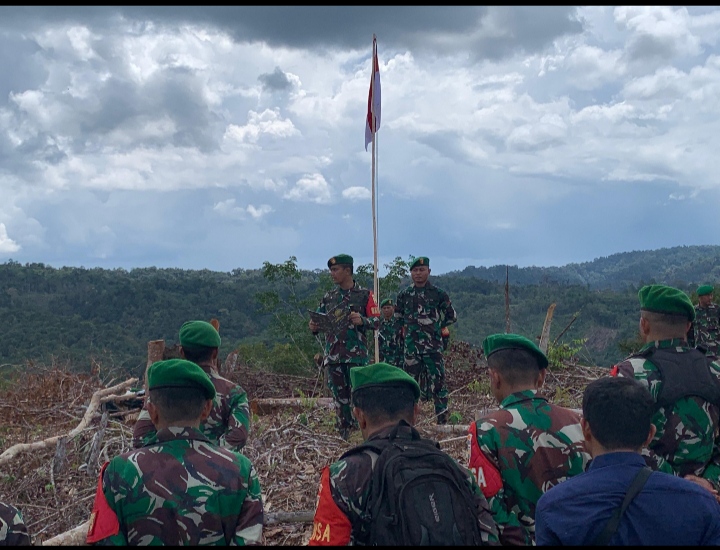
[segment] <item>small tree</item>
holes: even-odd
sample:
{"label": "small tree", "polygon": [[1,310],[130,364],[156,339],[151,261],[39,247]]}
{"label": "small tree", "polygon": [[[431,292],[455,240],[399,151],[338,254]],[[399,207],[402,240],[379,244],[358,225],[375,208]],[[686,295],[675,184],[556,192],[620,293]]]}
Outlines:
{"label": "small tree", "polygon": [[[412,261],[412,257],[407,261],[402,260],[401,256],[397,256],[390,264],[383,264],[387,272],[384,276],[378,276],[379,295],[375,298],[378,302],[392,294],[396,294],[400,287],[400,283],[409,276],[409,266]],[[356,268],[355,278],[357,282],[366,288],[372,289],[374,285],[374,265],[371,263],[361,265]]]}

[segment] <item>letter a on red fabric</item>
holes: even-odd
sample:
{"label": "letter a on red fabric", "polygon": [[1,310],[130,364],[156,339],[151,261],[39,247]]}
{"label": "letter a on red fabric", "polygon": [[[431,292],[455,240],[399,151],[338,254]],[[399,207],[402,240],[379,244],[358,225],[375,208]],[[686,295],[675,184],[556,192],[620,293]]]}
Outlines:
{"label": "letter a on red fabric", "polygon": [[350,541],[352,527],[350,521],[338,507],[332,497],[330,487],[329,468],[325,467],[322,472],[317,505],[315,513],[312,535],[307,545],[314,546],[346,546]]}
{"label": "letter a on red fabric", "polygon": [[117,534],[120,528],[117,516],[106,500],[102,487],[102,479],[109,462],[106,462],[101,469],[99,476],[94,504],[86,539],[87,544],[91,544]]}
{"label": "letter a on red fabric", "polygon": [[486,498],[494,496],[503,486],[502,478],[500,472],[481,450],[477,441],[477,427],[475,422],[472,422],[469,429],[470,443],[470,456],[469,467],[476,477],[478,484],[482,490]]}

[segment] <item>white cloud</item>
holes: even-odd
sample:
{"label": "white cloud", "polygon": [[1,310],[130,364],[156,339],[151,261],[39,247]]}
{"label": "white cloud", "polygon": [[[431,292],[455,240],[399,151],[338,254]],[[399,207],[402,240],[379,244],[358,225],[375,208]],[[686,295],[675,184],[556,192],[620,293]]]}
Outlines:
{"label": "white cloud", "polygon": [[342,193],[343,198],[351,200],[366,200],[371,198],[372,196],[370,189],[363,187],[358,186],[355,186],[344,189]]}
{"label": "white cloud", "polygon": [[251,110],[248,114],[248,124],[244,126],[239,126],[232,124],[228,125],[226,132],[226,138],[240,142],[256,144],[262,135],[266,135],[277,138],[286,138],[301,134],[290,119],[282,119],[278,109],[272,110],[266,109],[261,114]]}
{"label": "white cloud", "polygon": [[285,198],[296,201],[313,202],[320,204],[327,204],[331,202],[332,196],[331,188],[321,173],[305,175],[298,180],[293,188],[283,196]]}
{"label": "white cloud", "polygon": [[234,197],[217,203],[213,207],[213,211],[225,218],[239,220],[243,220],[247,219],[248,215],[253,219],[258,220],[274,210],[270,205],[263,204],[258,207],[250,204],[247,207],[237,206]]}
{"label": "white cloud", "polygon": [[6,228],[4,223],[0,223],[0,252],[5,254],[18,252],[22,248],[15,241],[8,236]]}

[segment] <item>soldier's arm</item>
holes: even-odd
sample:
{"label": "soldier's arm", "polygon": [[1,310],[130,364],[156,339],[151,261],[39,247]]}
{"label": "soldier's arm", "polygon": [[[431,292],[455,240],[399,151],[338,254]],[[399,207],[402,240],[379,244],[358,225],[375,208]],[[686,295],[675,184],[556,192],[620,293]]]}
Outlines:
{"label": "soldier's arm", "polygon": [[240,385],[235,385],[230,392],[229,399],[230,413],[226,432],[219,439],[219,445],[239,452],[246,444],[250,428],[250,411],[248,399],[246,391]]}
{"label": "soldier's arm", "polygon": [[105,462],[99,474],[94,504],[86,537],[86,542],[91,545],[104,546],[128,546],[127,538],[120,527],[113,493],[118,487],[113,488],[112,484],[117,475],[113,476],[111,463]]}
{"label": "soldier's arm", "polygon": [[[709,481],[712,485],[714,489],[720,491],[720,432],[718,432],[715,438],[710,460],[708,464],[705,468],[700,477]],[[711,362],[710,369],[712,373],[718,380],[720,383],[720,363],[716,362]]]}
{"label": "soldier's arm", "polygon": [[21,513],[16,507],[6,504],[0,503],[0,540],[0,545],[11,546],[27,546],[31,545],[31,540]]}
{"label": "soldier's arm", "polygon": [[694,320],[691,324],[689,329],[687,333],[687,340],[689,347],[696,347],[695,330],[695,323]]}
{"label": "soldier's arm", "polygon": [[477,499],[478,517],[478,522],[480,527],[483,545],[495,546],[500,545],[498,525],[497,526],[490,510],[490,506],[482,490],[477,483],[476,479],[472,472],[464,469],[468,474],[468,482]]}
{"label": "soldier's arm", "polygon": [[264,520],[264,512],[262,502],[260,482],[255,468],[251,465],[245,481],[247,488],[246,494],[240,512],[234,538],[231,544],[241,546],[262,544],[262,535]]}
{"label": "soldier's arm", "polygon": [[154,439],[157,432],[155,427],[150,418],[148,411],[144,405],[133,428],[133,433],[132,444],[134,448],[139,448],[149,443]]}
{"label": "soldier's arm", "polygon": [[311,537],[308,543],[309,546],[348,546],[351,539],[352,527],[351,523],[345,512],[339,507],[333,495],[330,472],[330,468],[326,466],[322,470]]}
{"label": "soldier's arm", "polygon": [[457,313],[452,305],[451,301],[447,292],[443,291],[439,307],[442,314],[441,327],[444,328],[456,322],[457,322]]}

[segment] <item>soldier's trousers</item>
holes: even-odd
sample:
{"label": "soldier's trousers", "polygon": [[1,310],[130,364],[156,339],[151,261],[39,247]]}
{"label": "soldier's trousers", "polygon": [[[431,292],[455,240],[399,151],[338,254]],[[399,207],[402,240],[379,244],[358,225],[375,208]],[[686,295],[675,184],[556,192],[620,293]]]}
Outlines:
{"label": "soldier's trousers", "polygon": [[426,401],[433,400],[436,415],[442,415],[448,408],[448,391],[445,385],[445,380],[444,357],[442,352],[438,351],[421,354],[409,355],[405,355],[404,370],[414,378],[420,386],[421,392],[421,400]]}
{"label": "soldier's trousers", "polygon": [[351,388],[349,372],[350,368],[358,365],[344,364],[330,364],[326,367],[328,370],[328,386],[333,395],[336,414],[336,426],[342,435],[352,429],[358,428],[357,421],[352,414],[351,395]]}

